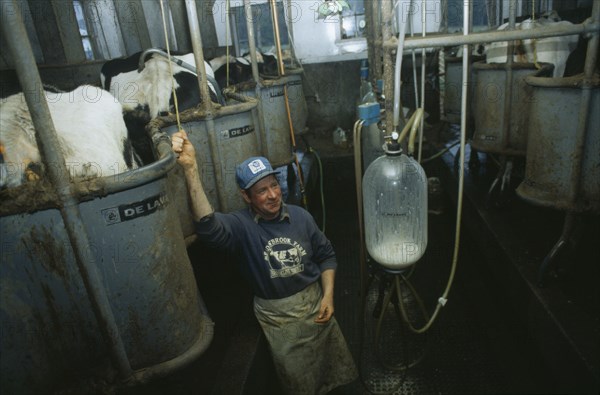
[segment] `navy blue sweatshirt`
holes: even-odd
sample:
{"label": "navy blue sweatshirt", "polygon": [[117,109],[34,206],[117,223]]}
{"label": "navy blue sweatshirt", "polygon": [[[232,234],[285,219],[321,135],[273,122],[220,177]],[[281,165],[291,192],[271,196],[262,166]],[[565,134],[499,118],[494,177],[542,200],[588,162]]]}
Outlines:
{"label": "navy blue sweatshirt", "polygon": [[226,214],[217,212],[196,224],[196,231],[199,238],[211,246],[234,251],[243,276],[251,283],[256,296],[266,299],[278,299],[293,295],[319,279],[322,272],[328,269],[335,269],[337,265],[335,253],[330,242],[318,228],[312,216],[301,207],[283,204],[280,217],[273,220],[265,220],[256,215],[248,208]]}

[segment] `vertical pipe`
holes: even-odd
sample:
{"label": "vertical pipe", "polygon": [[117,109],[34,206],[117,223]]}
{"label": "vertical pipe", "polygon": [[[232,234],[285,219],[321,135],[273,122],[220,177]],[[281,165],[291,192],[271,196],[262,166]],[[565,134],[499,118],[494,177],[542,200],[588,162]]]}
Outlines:
{"label": "vertical pipe", "polygon": [[369,81],[374,85],[376,81],[375,72],[375,68],[374,36],[374,26],[373,9],[371,5],[367,2],[365,5],[365,16],[366,30],[367,52],[368,59],[369,65]]}
{"label": "vertical pipe", "polygon": [[[510,122],[511,118],[512,106],[513,78],[513,65],[514,61],[513,57],[514,47],[514,41],[509,41],[507,44],[507,60],[505,64],[505,73],[506,77],[505,84],[504,110],[503,115],[503,130],[501,147],[503,151],[507,149],[509,144]],[[516,22],[516,18],[517,0],[510,0],[509,7],[509,23],[508,30],[515,30]]]}
{"label": "vertical pipe", "polygon": [[215,179],[217,187],[216,189],[219,206],[218,211],[229,211],[226,200],[225,191],[222,187],[224,184],[224,175],[222,170],[220,161],[217,159],[223,157],[220,152],[215,129],[214,119],[211,115],[206,118],[206,125],[208,137],[209,147],[211,153],[212,163],[215,174]]}
{"label": "vertical pipe", "polygon": [[36,138],[46,170],[60,200],[61,214],[74,253],[77,266],[88,294],[93,311],[101,332],[108,345],[110,357],[122,379],[129,377],[132,371],[112,310],[99,273],[90,256],[91,248],[88,235],[82,220],[77,201],[74,197],[73,188],[61,149],[45,96],[41,79],[37,71],[36,64],[24,25],[19,6],[14,0],[9,4],[3,4],[4,16],[2,22],[2,32],[7,39],[6,42],[13,57],[18,76],[36,132]]}
{"label": "vertical pipe", "polygon": [[[196,3],[194,0],[187,0],[185,2],[195,62],[198,70],[198,80],[202,101],[201,108],[206,115],[206,122],[209,145],[212,155],[213,168],[215,172],[215,178],[217,186],[223,185],[224,174],[221,168],[221,164],[217,158],[219,151],[216,135],[214,121],[213,117],[214,111],[208,90],[208,86],[200,31]],[[221,211],[227,211],[225,196],[223,188],[217,187],[217,195]]]}
{"label": "vertical pipe", "polygon": [[[464,189],[464,175],[466,131],[468,84],[470,56],[469,45],[464,43],[463,48],[462,71],[461,113],[460,140],[459,176],[458,187],[455,240],[453,255],[453,263],[450,278],[453,278],[456,265],[458,260],[460,241],[462,210],[462,205]],[[463,4],[463,36],[469,35],[469,17],[472,0],[465,0]]]}
{"label": "vertical pipe", "polygon": [[[280,77],[285,76],[285,70],[283,62],[283,57],[281,47],[278,19],[276,4],[276,0],[270,0],[271,11],[273,23],[278,59],[278,71]],[[289,98],[288,94],[287,83],[284,83],[284,98],[290,133],[292,147],[295,151],[296,146],[295,137],[291,115],[291,111],[289,103]],[[296,155],[294,153],[294,157],[299,176],[301,193],[304,205],[306,208],[306,199],[304,185],[304,178],[302,169]]]}
{"label": "vertical pipe", "polygon": [[[394,73],[394,67],[392,59],[391,49],[387,49],[383,46],[383,74],[385,97],[386,133],[391,135],[394,125],[394,108],[393,104],[394,98],[394,85],[393,81]],[[392,36],[391,26],[392,16],[392,1],[381,0],[382,30],[382,37],[383,43],[388,42]],[[401,57],[402,54],[395,55]]]}
{"label": "vertical pipe", "polygon": [[[411,52],[412,63],[414,92],[415,106],[415,110],[419,108],[418,80],[416,68],[417,61],[416,60],[416,49],[412,49]],[[415,35],[414,32],[413,13],[412,9],[413,7],[411,0],[411,11],[409,12],[410,16],[408,19],[410,30],[410,35],[413,39]]]}
{"label": "vertical pipe", "polygon": [[269,0],[274,31],[274,35],[277,55],[278,59],[278,70],[279,76],[285,76],[285,71],[283,63],[283,56],[281,47],[279,26],[278,19],[278,15],[276,5],[276,0]]}
{"label": "vertical pipe", "polygon": [[265,125],[263,104],[261,94],[262,96],[262,82],[259,75],[257,58],[256,53],[256,46],[254,34],[254,17],[252,13],[250,0],[244,0],[244,7],[246,18],[247,31],[252,71],[253,77],[256,83],[255,88],[255,94],[258,101],[257,111],[258,109],[258,123],[260,130],[257,136],[260,136],[260,146],[264,156],[268,157],[268,150]]}
{"label": "vertical pipe", "polygon": [[[583,171],[584,150],[588,132],[589,114],[591,110],[593,79],[595,68],[598,58],[598,47],[600,43],[600,32],[595,31],[590,38],[587,45],[586,59],[584,66],[584,73],[582,87],[580,108],[577,129],[575,137],[575,146],[573,154],[570,191],[570,206],[573,207],[576,205],[582,181]],[[593,22],[600,22],[600,1],[594,1],[592,11],[592,16]]]}
{"label": "vertical pipe", "polygon": [[[438,51],[438,71],[439,79],[438,77],[439,85],[439,105],[440,119],[445,119],[445,51],[443,47]],[[447,34],[447,28],[448,0],[442,0],[441,5],[441,10],[442,14],[441,19],[441,25],[440,27],[442,34]]]}
{"label": "vertical pipe", "polygon": [[286,4],[287,16],[287,27],[290,44],[291,56],[291,67],[294,68],[296,67],[296,61],[295,44],[293,28],[292,7],[292,0],[287,0]]}
{"label": "vertical pipe", "polygon": [[212,115],[213,111],[212,102],[210,98],[206,74],[206,68],[204,63],[204,59],[201,36],[196,5],[195,0],[186,0],[185,4],[187,13],[194,56],[196,66],[199,71],[198,75],[198,82],[202,100],[201,107],[206,114]]}
{"label": "vertical pipe", "polygon": [[375,70],[373,74],[376,81],[382,79],[382,70],[383,72],[382,61],[383,43],[380,26],[380,21],[381,11],[382,7],[381,0],[372,0],[372,17],[371,21],[372,25],[372,30],[374,46],[374,61],[373,65],[369,68]]}
{"label": "vertical pipe", "polygon": [[[406,31],[406,26],[411,18],[412,20],[412,0],[410,1],[406,16],[406,20],[404,20],[403,4],[398,3],[396,6],[396,17],[398,28],[398,43],[396,51],[396,59],[394,69],[393,114],[393,131],[399,131],[400,115],[402,110],[401,99],[401,73],[402,69],[403,53]],[[417,92],[415,88],[415,97],[417,96]]]}
{"label": "vertical pipe", "polygon": [[[421,107],[425,112],[425,88],[426,66],[426,53],[425,48],[422,48],[421,57]],[[417,160],[420,164],[421,161],[422,149],[423,134],[424,122],[424,115],[421,119],[419,127],[419,147],[418,151]],[[426,37],[426,0],[422,0],[422,7],[421,5],[422,12],[421,16],[422,24],[422,37]]]}

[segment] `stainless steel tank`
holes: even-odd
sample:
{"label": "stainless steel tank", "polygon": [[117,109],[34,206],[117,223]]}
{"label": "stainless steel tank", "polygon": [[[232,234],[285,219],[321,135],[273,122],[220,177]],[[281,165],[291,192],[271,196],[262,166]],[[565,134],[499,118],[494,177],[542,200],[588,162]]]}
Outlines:
{"label": "stainless steel tank", "polygon": [[[290,127],[290,118],[295,137],[303,134],[306,127],[307,113],[307,106],[302,86],[301,73],[297,73],[270,79],[261,79],[260,98],[259,98],[262,109],[264,126],[263,143],[263,155],[268,158],[275,168],[288,164],[293,161]],[[255,82],[240,84],[241,93],[247,96],[256,97]],[[284,90],[286,87],[290,115],[288,120],[288,111],[286,107]]]}
{"label": "stainless steel tank", "polygon": [[459,124],[461,120],[461,109],[462,87],[462,58],[458,57],[447,57],[445,61],[444,92],[444,118],[449,122]]}
{"label": "stainless steel tank", "polygon": [[[168,194],[166,175],[176,162],[172,154],[146,167],[129,172],[77,184],[79,208],[90,246],[84,257],[94,265],[110,306],[126,356],[134,375],[138,374],[147,378],[157,373],[165,374],[189,362],[206,348],[212,339],[212,324],[199,294],[174,205]],[[52,187],[40,181],[3,192],[0,214],[0,230],[2,245],[0,276],[2,295],[0,299],[2,393],[22,393],[55,392],[75,383],[84,383],[88,388],[96,382],[110,382],[112,378],[109,349],[102,334],[106,329],[96,320],[93,303],[81,274]]]}
{"label": "stainless steel tank", "polygon": [[[520,197],[531,203],[542,206],[578,212],[590,210],[600,211],[600,128],[600,80],[597,75],[590,87],[583,88],[583,75],[563,78],[541,78],[529,76],[524,81],[533,89],[528,114],[529,140],[527,147],[525,178],[516,191]],[[581,95],[582,89],[591,89],[591,103],[581,161],[581,180],[574,180],[574,161],[579,160],[578,156],[575,137],[580,120]],[[575,181],[579,182],[579,194],[575,201],[571,196],[571,189]]]}
{"label": "stainless steel tank", "polygon": [[[182,128],[186,131],[190,140],[194,145],[199,166],[201,179],[204,189],[213,208],[221,212],[230,212],[245,207],[245,203],[242,198],[235,179],[235,167],[248,157],[262,155],[260,136],[257,129],[256,115],[257,99],[236,95],[237,100],[235,104],[215,108],[212,116],[195,109],[182,112],[180,116]],[[177,209],[185,238],[193,237],[195,232],[189,207],[187,186],[181,170],[178,165],[169,180],[169,194]],[[157,127],[171,135],[179,129],[173,117],[151,121],[151,127]]]}
{"label": "stainless steel tank", "polygon": [[[532,101],[530,91],[524,80],[527,75],[550,76],[554,66],[547,64],[542,64],[542,68],[538,70],[533,63],[513,63],[509,74],[507,70],[507,64],[476,62],[473,65],[473,81],[475,88],[473,94],[472,104],[474,123],[474,134],[470,145],[476,150],[482,152],[514,156],[524,156],[527,148],[528,122],[530,117],[528,109]],[[512,78],[510,92],[507,93],[507,78]],[[506,109],[506,95],[510,95],[510,109]]]}

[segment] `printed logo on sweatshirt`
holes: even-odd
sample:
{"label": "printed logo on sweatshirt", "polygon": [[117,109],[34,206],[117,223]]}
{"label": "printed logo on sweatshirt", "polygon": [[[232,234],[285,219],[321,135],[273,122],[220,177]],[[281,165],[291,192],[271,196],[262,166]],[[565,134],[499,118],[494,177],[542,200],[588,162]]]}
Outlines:
{"label": "printed logo on sweatshirt", "polygon": [[305,269],[301,258],[307,254],[303,247],[297,242],[293,241],[289,238],[274,238],[269,241],[265,247],[264,254],[264,258],[270,268],[270,278],[285,277],[289,277],[301,272]]}

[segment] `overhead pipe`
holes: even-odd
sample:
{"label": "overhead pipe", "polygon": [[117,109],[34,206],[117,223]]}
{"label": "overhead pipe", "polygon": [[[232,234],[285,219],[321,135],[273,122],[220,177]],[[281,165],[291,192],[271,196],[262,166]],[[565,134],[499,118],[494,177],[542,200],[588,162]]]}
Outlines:
{"label": "overhead pipe", "polygon": [[[454,34],[447,34],[434,36],[407,38],[404,44],[404,49],[443,47],[470,44],[474,44],[503,41],[520,40],[531,38],[541,38],[594,33],[600,31],[600,21],[589,19],[582,23],[567,26],[561,25],[556,25],[544,26],[533,29],[505,31],[500,31],[473,33],[468,35]],[[394,49],[397,45],[395,37],[386,39],[383,37],[383,47],[386,49]],[[381,45],[381,42],[375,44]]]}
{"label": "overhead pipe", "polygon": [[110,358],[122,380],[131,376],[132,369],[99,272],[90,256],[91,246],[88,234],[82,220],[78,201],[75,197],[75,184],[71,183],[68,170],[62,153],[54,124],[52,120],[42,83],[23,21],[20,6],[17,1],[13,0],[10,4],[12,16],[3,18],[2,29],[8,47],[13,57],[18,78],[22,88],[36,133],[36,139],[44,165],[57,196],[64,225],[75,256],[75,260],[103,338],[107,344]]}

